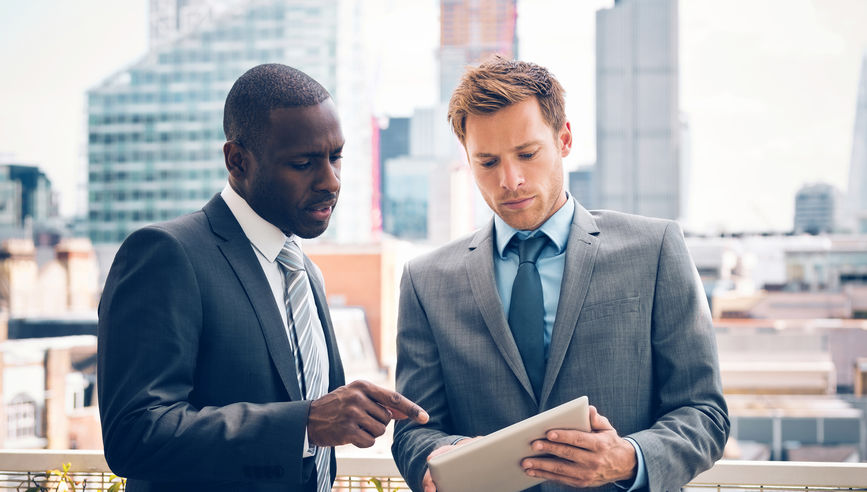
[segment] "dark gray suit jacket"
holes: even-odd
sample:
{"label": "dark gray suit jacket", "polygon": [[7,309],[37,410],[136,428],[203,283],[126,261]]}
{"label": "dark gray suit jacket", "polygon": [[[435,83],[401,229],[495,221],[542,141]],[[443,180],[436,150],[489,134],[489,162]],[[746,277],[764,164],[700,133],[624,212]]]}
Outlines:
{"label": "dark gray suit jacket", "polygon": [[[106,460],[114,473],[128,478],[129,492],[145,490],[315,490],[314,459],[301,457],[310,401],[303,401],[296,377],[294,359],[277,304],[251,244],[222,198],[218,194],[201,211],[136,231],[123,243],[112,265],[99,306],[98,351],[98,393]],[[330,390],[344,384],[344,375],[328,310],[320,270],[304,257],[328,349]],[[337,467],[332,454],[332,481]]]}
{"label": "dark gray suit jacket", "polygon": [[[497,291],[493,261],[495,249],[493,221],[480,230],[413,261],[405,267],[401,283],[398,329],[397,390],[426,410],[431,418],[426,426],[407,421],[397,422],[392,450],[399,469],[413,490],[420,491],[428,454],[437,447],[451,443],[455,437],[485,435],[585,394],[622,436],[630,436],[639,444],[646,461],[650,491],[678,490],[698,473],[709,468],[722,454],[730,426],[722,393],[715,338],[706,298],[677,223],[607,211],[589,212],[576,203],[541,399],[537,402],[510,330]],[[559,486],[546,481],[543,490],[560,490]],[[602,490],[623,491],[611,483]]]}

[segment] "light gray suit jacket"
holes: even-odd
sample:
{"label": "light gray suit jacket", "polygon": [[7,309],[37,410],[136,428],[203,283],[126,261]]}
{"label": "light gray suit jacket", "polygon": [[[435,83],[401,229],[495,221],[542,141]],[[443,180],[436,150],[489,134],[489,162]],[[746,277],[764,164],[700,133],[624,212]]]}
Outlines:
{"label": "light gray suit jacket", "polygon": [[[714,331],[703,288],[684,242],[682,232],[675,222],[606,211],[589,212],[576,203],[541,399],[537,402],[505,316],[496,286],[493,259],[495,248],[493,221],[480,230],[406,264],[401,283],[398,329],[397,390],[426,410],[432,418],[425,426],[405,420],[397,424],[392,449],[397,465],[413,490],[420,491],[428,454],[436,448],[452,442],[456,437],[485,435],[585,394],[622,436],[631,436],[639,445],[647,463],[649,491],[677,491],[697,474],[709,468],[722,454],[730,426],[722,393]],[[546,481],[543,490],[561,490],[560,486]],[[601,490],[623,490],[610,483]]]}
{"label": "light gray suit jacket", "polygon": [[[217,194],[201,211],[136,231],[123,243],[112,265],[99,306],[98,345],[98,377],[99,403],[106,460],[114,472],[129,479],[127,491],[217,490],[250,491],[316,491],[313,458],[301,458],[310,400],[303,400],[296,376],[295,363],[277,303],[251,244],[223,199]],[[306,256],[305,263],[328,350],[330,391],[344,384],[344,376],[319,270]],[[336,470],[333,452],[331,472],[333,482]]]}

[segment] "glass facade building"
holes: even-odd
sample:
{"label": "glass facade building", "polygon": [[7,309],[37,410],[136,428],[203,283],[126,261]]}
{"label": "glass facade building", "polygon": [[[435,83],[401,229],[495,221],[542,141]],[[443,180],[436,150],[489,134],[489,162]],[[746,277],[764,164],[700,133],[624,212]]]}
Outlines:
{"label": "glass facade building", "polygon": [[[88,174],[87,178],[88,200],[87,220],[90,238],[94,243],[119,243],[134,230],[150,223],[166,220],[197,210],[224,187],[227,177],[222,150],[225,140],[222,125],[224,100],[237,77],[260,63],[282,63],[298,68],[320,82],[336,100],[348,142],[344,154],[344,190],[327,235],[334,240],[362,242],[369,240],[371,182],[370,117],[365,106],[353,106],[360,98],[351,94],[358,90],[357,57],[355,38],[358,2],[335,0],[249,1],[224,10],[219,16],[197,23],[196,28],[162,41],[134,65],[119,72],[88,92]],[[346,178],[356,180],[347,193]],[[358,203],[366,205],[359,213]]]}

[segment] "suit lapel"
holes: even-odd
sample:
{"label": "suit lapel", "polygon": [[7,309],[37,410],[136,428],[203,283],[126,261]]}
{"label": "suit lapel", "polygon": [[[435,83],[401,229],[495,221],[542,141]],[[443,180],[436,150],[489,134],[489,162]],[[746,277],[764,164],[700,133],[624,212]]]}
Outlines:
{"label": "suit lapel", "polygon": [[336,388],[345,384],[345,378],[339,354],[338,347],[332,321],[328,311],[324,287],[320,282],[320,278],[316,275],[310,274],[317,271],[311,260],[304,254],[305,267],[311,286],[318,314],[324,333],[328,353],[329,367],[329,391],[333,391]]}
{"label": "suit lapel", "polygon": [[218,194],[203,208],[210,222],[213,232],[227,240],[219,248],[235,272],[256,314],[270,354],[284,385],[293,401],[303,400],[297,379],[294,359],[287,335],[271,289],[248,239],[226,204]]}
{"label": "suit lapel", "polygon": [[600,242],[597,235],[599,231],[591,214],[576,202],[574,215],[566,250],[566,255],[557,311],[553,328],[546,371],[541,398],[540,407],[543,407],[553,387],[572,339],[579,315],[586,297]]}
{"label": "suit lapel", "polygon": [[493,220],[477,232],[469,247],[470,251],[466,257],[465,262],[470,285],[475,301],[498,348],[507,363],[531,398],[535,398],[533,389],[505,316],[503,306],[497,290],[494,269],[494,246],[493,241],[494,225]]}

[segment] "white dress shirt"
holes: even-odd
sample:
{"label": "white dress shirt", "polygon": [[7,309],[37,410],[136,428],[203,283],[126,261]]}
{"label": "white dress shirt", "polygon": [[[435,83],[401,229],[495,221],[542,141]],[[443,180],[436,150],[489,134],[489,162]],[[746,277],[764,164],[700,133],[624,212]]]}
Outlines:
{"label": "white dress shirt", "polygon": [[[261,217],[227,183],[220,194],[249,240],[259,262],[268,281],[282,319],[287,338],[291,336],[289,329],[285,307],[285,276],[276,259],[287,238],[281,230]],[[318,315],[310,316],[312,322],[313,340],[315,348],[319,351],[323,381],[327,388],[329,384],[329,363],[324,333]],[[318,313],[312,294],[312,288],[307,291],[307,301],[313,314]],[[308,444],[306,430],[303,457],[313,456],[315,449]],[[289,239],[293,241],[301,248],[299,239],[293,234]]]}

